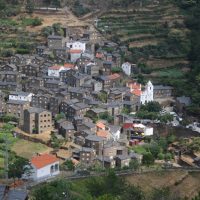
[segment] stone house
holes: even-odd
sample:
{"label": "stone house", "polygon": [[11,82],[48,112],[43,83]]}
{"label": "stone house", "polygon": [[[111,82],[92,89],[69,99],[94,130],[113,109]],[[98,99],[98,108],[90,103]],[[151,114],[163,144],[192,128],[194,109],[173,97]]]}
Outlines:
{"label": "stone house", "polygon": [[73,69],[68,69],[70,70],[61,70],[59,73],[60,78],[61,82],[63,82],[67,84],[69,84],[69,80],[68,82],[69,77],[70,77],[76,73],[77,72]]}
{"label": "stone house", "polygon": [[22,68],[22,73],[26,75],[26,76],[30,76],[37,77],[39,73],[40,69],[39,65],[35,64],[31,64],[33,63],[26,65]]}
{"label": "stone house", "polygon": [[43,133],[47,131],[51,131],[52,129],[52,116],[51,112],[41,108],[37,108],[31,107],[31,108],[24,110],[24,121],[23,130],[28,133],[32,134],[33,133],[39,134]]}
{"label": "stone house", "polygon": [[86,166],[93,164],[94,161],[96,157],[96,151],[94,149],[86,147],[82,147],[80,151],[80,162],[83,164],[88,165]]}
{"label": "stone house", "polygon": [[49,108],[49,101],[51,96],[47,94],[46,95],[44,94],[36,94],[38,95],[33,95],[32,98],[31,105],[32,107],[36,107],[46,109],[48,110]]}
{"label": "stone house", "polygon": [[102,75],[107,76],[111,74],[112,64],[114,63],[110,62],[103,62],[103,64],[101,65],[103,65],[99,71],[99,74]]}
{"label": "stone house", "polygon": [[36,53],[40,56],[42,56],[43,53],[46,48],[45,46],[37,46],[36,49]]}
{"label": "stone house", "polygon": [[104,140],[103,138],[95,135],[88,135],[85,139],[85,145],[83,146],[88,147],[94,149],[95,149],[97,155],[102,155],[103,142]]}
{"label": "stone house", "polygon": [[73,141],[74,139],[74,133],[76,132],[74,127],[72,123],[67,121],[63,121],[65,122],[60,123],[59,127],[58,131],[59,129],[59,134],[60,134],[69,141]]}
{"label": "stone house", "polygon": [[59,87],[60,81],[54,80],[49,80],[44,83],[44,87],[45,87],[51,90],[58,89]]}
{"label": "stone house", "polygon": [[0,71],[0,81],[4,82],[8,82],[17,83],[19,79],[19,75],[18,72],[14,71]]}
{"label": "stone house", "polygon": [[16,84],[18,83],[12,82],[4,82],[0,81],[0,89],[5,90],[10,90],[11,91],[16,90],[18,85]]}
{"label": "stone house", "polygon": [[173,92],[174,88],[173,90],[173,87],[169,86],[158,85],[154,85],[154,87],[153,94],[154,98],[167,98],[172,96]]}
{"label": "stone house", "polygon": [[24,121],[23,122],[24,116],[24,110],[29,108],[30,107],[30,103],[29,101],[15,100],[9,100],[6,104],[6,114],[10,115],[14,115],[15,117],[19,119],[19,123],[20,127],[22,125]]}
{"label": "stone house", "polygon": [[127,155],[120,155],[116,156],[115,160],[116,158],[116,167],[122,168],[127,167],[129,167],[129,162],[130,164],[131,158]]}
{"label": "stone house", "polygon": [[50,37],[49,35],[47,39],[48,41],[48,45],[49,49],[53,49],[62,48],[63,46],[63,37],[62,36],[50,35]]}

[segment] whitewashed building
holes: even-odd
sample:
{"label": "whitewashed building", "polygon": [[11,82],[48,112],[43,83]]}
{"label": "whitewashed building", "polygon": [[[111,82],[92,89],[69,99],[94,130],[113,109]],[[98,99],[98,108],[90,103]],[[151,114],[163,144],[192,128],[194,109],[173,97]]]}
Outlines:
{"label": "whitewashed building", "polygon": [[70,41],[66,43],[66,47],[67,47],[71,50],[81,50],[83,53],[86,49],[86,42],[80,41]]}
{"label": "whitewashed building", "polygon": [[138,82],[133,82],[127,83],[127,87],[129,87],[130,88],[130,92],[137,96],[140,100],[140,104],[145,104],[154,100],[153,94],[154,92],[154,87],[152,83],[150,82],[152,81],[148,81],[148,82],[144,87],[144,88],[143,90],[141,84],[137,83]]}
{"label": "whitewashed building", "polygon": [[51,76],[58,77],[61,75],[59,73],[63,70],[68,70],[74,67],[74,64],[68,63],[63,66],[57,66],[59,65],[52,66],[48,68],[48,76]]}
{"label": "whitewashed building", "polygon": [[149,82],[145,85],[145,89],[141,92],[140,98],[140,102],[141,104],[145,104],[154,100],[153,97],[153,83],[152,85],[151,81],[147,81]]}
{"label": "whitewashed building", "polygon": [[31,93],[21,91],[17,92],[18,91],[12,91],[14,92],[10,92],[9,96],[9,100],[24,101],[31,102],[32,100],[32,98],[33,94]]}
{"label": "whitewashed building", "polygon": [[38,155],[33,157],[30,162],[33,169],[32,170],[31,177],[33,180],[37,180],[46,178],[58,175],[60,173],[59,166],[59,162],[58,158],[54,155],[48,154],[41,154],[43,155]]}
{"label": "whitewashed building", "polygon": [[132,64],[128,62],[126,62],[121,65],[123,66],[121,66],[124,73],[129,76],[133,73],[134,73],[134,69],[136,66],[136,64]]}
{"label": "whitewashed building", "polygon": [[77,49],[72,49],[69,51],[70,55],[70,61],[74,63],[78,60],[76,59],[79,59],[81,57],[82,51],[83,50]]}

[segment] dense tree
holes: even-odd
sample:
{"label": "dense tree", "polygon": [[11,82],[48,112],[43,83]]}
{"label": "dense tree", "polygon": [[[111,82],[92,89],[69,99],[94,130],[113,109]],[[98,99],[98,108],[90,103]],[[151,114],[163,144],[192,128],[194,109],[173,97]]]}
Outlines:
{"label": "dense tree", "polygon": [[142,159],[143,164],[147,165],[148,166],[152,165],[154,162],[154,158],[151,152],[148,152],[144,154],[143,157],[143,161]]}
{"label": "dense tree", "polygon": [[138,170],[140,166],[140,162],[139,164],[138,160],[131,160],[129,164],[129,168],[130,168],[136,171],[137,170]]}
{"label": "dense tree", "polygon": [[149,102],[146,104],[141,106],[141,110],[145,110],[149,112],[157,112],[161,111],[161,106],[158,102],[154,101],[150,102]]}
{"label": "dense tree", "polygon": [[72,198],[72,196],[70,190],[70,185],[66,180],[62,179],[49,183],[41,186],[40,186],[33,190],[32,195],[32,199],[35,200],[45,200],[49,199],[50,200],[67,200],[65,199],[71,200]]}
{"label": "dense tree", "polygon": [[128,186],[126,190],[122,196],[121,200],[141,200],[145,199],[144,194],[139,187],[132,186]]}
{"label": "dense tree", "polygon": [[33,0],[27,0],[26,7],[26,11],[29,13],[33,13],[34,9],[34,4]]}
{"label": "dense tree", "polygon": [[5,0],[0,0],[0,10],[4,10],[6,8],[6,4]]}
{"label": "dense tree", "polygon": [[16,178],[20,179],[24,173],[25,174],[28,176],[31,175],[31,169],[32,169],[30,165],[29,160],[26,159],[21,157],[16,156],[12,161],[10,161],[8,168],[8,173],[9,177],[14,179],[15,181],[15,177]]}

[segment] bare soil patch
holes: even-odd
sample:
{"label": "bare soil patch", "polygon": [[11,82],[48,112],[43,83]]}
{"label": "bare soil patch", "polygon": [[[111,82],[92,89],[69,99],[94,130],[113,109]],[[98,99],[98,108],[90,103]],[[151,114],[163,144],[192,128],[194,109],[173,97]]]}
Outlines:
{"label": "bare soil patch", "polygon": [[147,61],[147,65],[155,69],[158,68],[165,68],[173,66],[180,63],[184,65],[186,65],[190,63],[186,60],[179,58],[181,59],[151,59]]}
{"label": "bare soil patch", "polygon": [[148,39],[146,40],[138,41],[130,42],[129,44],[129,48],[142,47],[149,45],[156,45],[161,41],[157,39]]}

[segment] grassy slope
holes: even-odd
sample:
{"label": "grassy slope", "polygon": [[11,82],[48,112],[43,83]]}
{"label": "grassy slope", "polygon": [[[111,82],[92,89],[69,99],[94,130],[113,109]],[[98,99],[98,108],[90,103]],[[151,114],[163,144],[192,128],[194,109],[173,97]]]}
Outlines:
{"label": "grassy slope", "polygon": [[50,148],[49,148],[45,145],[38,143],[36,143],[20,139],[21,140],[19,140],[12,146],[11,150],[13,151],[19,156],[29,159],[36,153],[40,153],[49,152]]}

